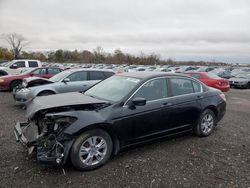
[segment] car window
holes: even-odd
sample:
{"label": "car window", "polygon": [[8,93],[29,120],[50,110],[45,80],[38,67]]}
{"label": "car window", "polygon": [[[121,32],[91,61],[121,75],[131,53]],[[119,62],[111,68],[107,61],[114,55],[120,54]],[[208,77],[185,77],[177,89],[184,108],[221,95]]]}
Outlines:
{"label": "car window", "polygon": [[203,91],[202,90],[202,85],[200,83],[193,81],[192,80],[193,88],[195,93]]}
{"label": "car window", "polygon": [[13,65],[17,65],[18,69],[19,68],[25,67],[25,61],[18,61],[14,63],[11,67],[13,67]]}
{"label": "car window", "polygon": [[73,73],[67,77],[68,79],[69,77],[70,81],[83,81],[87,80],[87,72],[85,71],[81,71]]}
{"label": "car window", "polygon": [[201,77],[201,75],[199,74],[191,74],[191,76],[197,79],[200,79]]}
{"label": "car window", "polygon": [[159,78],[161,79],[157,79],[150,81],[141,87],[138,91],[134,96],[134,98],[139,97],[145,98],[148,101],[165,98],[167,97],[167,80],[164,78]]}
{"label": "car window", "polygon": [[37,75],[42,75],[46,74],[46,69],[38,69],[34,71],[33,70],[32,74]]}
{"label": "car window", "polygon": [[193,93],[194,92],[193,89],[192,81],[190,79],[182,78],[171,78],[171,83],[172,95],[175,96],[187,94]]}
{"label": "car window", "polygon": [[105,79],[105,74],[104,76],[103,72],[99,71],[90,71],[89,74],[89,80],[101,80]]}
{"label": "car window", "polygon": [[38,62],[36,61],[28,61],[29,67],[38,67]]}
{"label": "car window", "polygon": [[48,74],[57,74],[61,72],[61,70],[56,68],[48,68]]}

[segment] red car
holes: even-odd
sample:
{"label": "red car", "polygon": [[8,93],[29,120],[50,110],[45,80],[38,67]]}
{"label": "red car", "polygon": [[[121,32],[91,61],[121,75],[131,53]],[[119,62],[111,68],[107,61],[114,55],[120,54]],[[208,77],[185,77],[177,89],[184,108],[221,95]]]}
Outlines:
{"label": "red car", "polygon": [[22,84],[22,80],[25,78],[32,77],[32,76],[45,78],[49,78],[62,71],[64,71],[63,70],[59,68],[49,67],[39,67],[41,68],[37,68],[31,69],[22,73],[18,75],[11,75],[1,76],[0,79],[0,90],[13,90],[13,89],[21,84]]}
{"label": "red car", "polygon": [[189,72],[185,74],[187,74],[199,80],[208,86],[211,87],[221,90],[223,92],[228,92],[230,88],[229,81],[218,76],[212,73],[208,72]]}

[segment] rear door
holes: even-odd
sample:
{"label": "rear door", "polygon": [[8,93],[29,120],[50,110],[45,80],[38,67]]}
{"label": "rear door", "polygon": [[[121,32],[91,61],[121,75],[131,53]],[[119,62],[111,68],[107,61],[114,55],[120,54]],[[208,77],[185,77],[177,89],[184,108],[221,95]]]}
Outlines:
{"label": "rear door", "polygon": [[185,77],[179,78],[181,77],[171,77],[170,79],[171,101],[171,109],[169,117],[170,117],[170,128],[177,131],[181,131],[178,129],[183,129],[183,131],[187,129],[191,129],[194,124],[196,123],[199,118],[201,111],[201,103],[203,99],[202,90],[202,85],[199,83],[191,79]]}

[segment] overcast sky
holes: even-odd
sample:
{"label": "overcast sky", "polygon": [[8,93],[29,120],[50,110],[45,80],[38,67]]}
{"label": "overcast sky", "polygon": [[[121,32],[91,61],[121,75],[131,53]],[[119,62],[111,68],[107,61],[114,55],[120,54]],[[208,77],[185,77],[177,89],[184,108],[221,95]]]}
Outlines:
{"label": "overcast sky", "polygon": [[[91,50],[98,46],[102,46],[106,52],[112,52],[118,48],[125,52],[136,54],[143,52],[147,54],[154,52],[164,58],[171,58],[177,60],[200,60],[232,62],[240,62],[250,63],[250,0],[0,0],[0,34],[11,33],[17,33],[21,34],[30,41],[29,45],[26,50],[68,49]],[[7,46],[7,43],[1,37],[0,42],[0,46]]]}

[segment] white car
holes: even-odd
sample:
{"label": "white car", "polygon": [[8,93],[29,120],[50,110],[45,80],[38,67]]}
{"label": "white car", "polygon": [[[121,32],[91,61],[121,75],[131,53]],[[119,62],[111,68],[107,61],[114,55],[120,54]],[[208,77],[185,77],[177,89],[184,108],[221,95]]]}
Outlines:
{"label": "white car", "polygon": [[0,76],[15,74],[19,74],[24,71],[30,68],[42,67],[42,65],[40,61],[38,60],[27,60],[23,59],[21,60],[14,60],[9,62],[5,64],[3,65],[5,66],[0,66]]}

